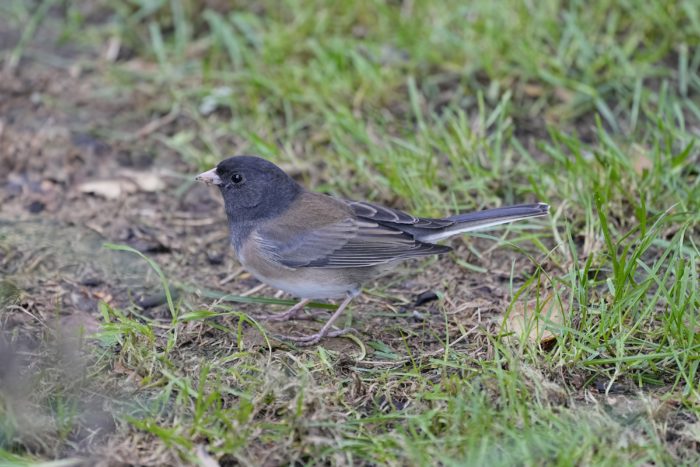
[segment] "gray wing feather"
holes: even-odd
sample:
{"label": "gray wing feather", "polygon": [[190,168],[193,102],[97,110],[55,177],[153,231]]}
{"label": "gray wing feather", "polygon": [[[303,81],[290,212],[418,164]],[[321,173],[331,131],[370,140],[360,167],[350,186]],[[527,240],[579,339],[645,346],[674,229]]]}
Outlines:
{"label": "gray wing feather", "polygon": [[289,236],[289,229],[281,229],[269,228],[256,233],[255,238],[265,252],[275,261],[292,268],[307,266],[311,262],[319,260],[330,255],[347,244],[348,240],[356,235],[358,229],[354,219],[349,218],[338,222],[326,225],[321,228],[308,229]]}
{"label": "gray wing feather", "polygon": [[308,267],[318,267],[337,268],[374,266],[408,258],[442,253],[450,251],[449,247],[420,242],[405,232],[374,222],[349,218],[342,221],[296,234],[290,237],[289,232],[281,232],[268,229],[257,233],[256,238],[260,245],[273,260],[291,268]]}
{"label": "gray wing feather", "polygon": [[357,217],[370,220],[402,230],[407,227],[411,228],[426,229],[441,229],[453,225],[456,221],[449,219],[419,218],[403,211],[390,208],[365,202],[353,201],[346,201]]}

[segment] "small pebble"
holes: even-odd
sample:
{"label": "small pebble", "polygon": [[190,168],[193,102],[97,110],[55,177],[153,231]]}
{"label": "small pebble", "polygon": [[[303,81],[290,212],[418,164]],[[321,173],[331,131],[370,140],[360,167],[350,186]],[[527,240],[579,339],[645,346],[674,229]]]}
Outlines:
{"label": "small pebble", "polygon": [[207,254],[207,258],[208,262],[212,265],[218,265],[222,264],[224,260],[224,256],[223,253],[219,252],[212,252],[208,251]]}
{"label": "small pebble", "polygon": [[29,212],[33,214],[35,214],[39,213],[43,211],[45,207],[44,203],[40,201],[33,201],[28,207]]}
{"label": "small pebble", "polygon": [[81,284],[82,285],[88,287],[95,287],[100,285],[104,282],[102,280],[96,277],[87,277],[82,279]]}
{"label": "small pebble", "polygon": [[439,298],[438,294],[431,290],[423,292],[416,297],[414,304],[416,307],[435,300],[438,300]]}

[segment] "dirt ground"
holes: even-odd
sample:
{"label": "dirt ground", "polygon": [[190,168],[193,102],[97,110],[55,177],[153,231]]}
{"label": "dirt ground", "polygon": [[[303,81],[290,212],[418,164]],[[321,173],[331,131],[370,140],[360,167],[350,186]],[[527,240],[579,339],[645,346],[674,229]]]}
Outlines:
{"label": "dirt ground", "polygon": [[[67,63],[59,69],[43,63],[29,62],[11,75],[4,75],[0,85],[0,135],[2,171],[0,175],[2,225],[6,250],[2,259],[3,273],[14,277],[31,276],[19,288],[30,295],[37,306],[50,310],[55,306],[56,293],[63,298],[61,313],[69,313],[75,308],[96,311],[97,301],[109,297],[115,306],[124,306],[134,300],[120,284],[125,278],[125,269],[105,266],[124,254],[110,252],[101,247],[104,242],[126,244],[152,257],[163,267],[171,280],[231,293],[245,293],[259,283],[240,269],[228,245],[226,223],[218,193],[193,181],[196,169],[186,165],[170,151],[150,138],[153,128],[166,134],[188,124],[183,118],[160,126],[162,117],[139,114],[139,96],[125,95],[117,99],[102,95],[100,78],[73,68]],[[489,297],[506,294],[499,288],[511,274],[506,254],[501,268],[494,254],[486,266],[492,270],[496,283],[485,283],[483,278],[464,274],[445,257],[430,269],[439,270],[439,274],[425,271],[418,275],[406,274],[415,263],[384,280],[389,282],[405,278],[395,289],[404,291],[402,303],[410,303],[418,294],[436,286],[449,296],[465,296],[474,301],[482,288]],[[53,293],[35,286],[39,278],[56,283]],[[445,276],[448,268],[458,278],[443,284],[439,278]],[[76,265],[73,277],[66,279],[64,271]],[[256,295],[275,294],[272,289],[261,289]],[[137,269],[139,261],[125,261]],[[137,286],[140,280],[133,280],[126,285]],[[467,251],[459,252],[471,260]],[[86,300],[79,305],[73,299]],[[369,303],[367,298],[357,303]]]}
{"label": "dirt ground", "polygon": [[[137,256],[105,249],[104,242],[128,245],[156,260],[173,284],[237,294],[280,295],[277,291],[262,287],[238,266],[228,245],[226,223],[218,193],[193,181],[195,171],[153,136],[172,134],[190,123],[184,117],[159,113],[157,95],[138,89],[116,95],[99,68],[106,66],[101,51],[56,46],[51,31],[42,30],[31,48],[31,58],[23,58],[15,70],[4,70],[0,82],[0,270],[4,311],[0,317],[4,362],[0,367],[0,379],[16,378],[30,369],[52,368],[65,377],[84,370],[77,333],[100,329],[100,302],[118,309],[132,309],[167,322],[168,312],[157,277]],[[512,253],[491,252],[480,265],[492,271],[488,277],[467,273],[446,256],[415,273],[416,262],[410,263],[383,279],[386,294],[363,295],[354,302],[351,325],[364,337],[384,342],[391,348],[402,349],[406,330],[423,336],[414,351],[428,357],[443,347],[436,337],[445,333],[444,308],[464,317],[461,322],[470,337],[469,350],[476,355],[492,351],[484,329],[495,330],[506,304]],[[36,424],[45,414],[32,412],[37,418],[27,426],[38,433],[25,443],[41,454],[66,455],[105,448],[118,458],[128,462],[135,444],[109,437],[117,427],[102,407],[104,400],[97,396],[82,409],[91,414],[65,444],[49,445]],[[305,334],[320,324],[301,321],[266,325],[270,334]],[[192,291],[178,295],[192,309],[205,309],[214,300]],[[340,337],[323,343],[329,348],[353,355],[358,352],[356,342]],[[211,330],[197,329],[200,345],[233,345]],[[268,312],[270,307],[239,304],[236,309],[252,314]],[[3,45],[15,43],[17,30],[0,30]],[[479,263],[460,240],[457,254],[472,262]],[[516,264],[522,272],[531,272],[535,265],[521,257]],[[260,334],[249,329],[246,335],[252,345],[262,345]],[[99,388],[127,395],[133,386]],[[28,382],[14,384],[18,401]],[[444,301],[424,300],[439,291]],[[220,320],[221,324],[236,327],[235,318]],[[272,340],[273,347],[287,348],[281,341]],[[110,368],[119,380],[120,368]],[[94,60],[85,67],[87,56]]]}
{"label": "dirt ground", "polygon": [[[155,84],[149,83],[118,92],[104,69],[109,66],[108,51],[57,45],[57,32],[43,28],[18,66],[0,73],[0,355],[0,382],[12,380],[11,391],[20,407],[27,402],[25,449],[51,458],[93,452],[109,453],[110,462],[160,463],[159,452],[149,452],[149,440],[116,424],[110,412],[124,407],[141,383],[126,368],[104,364],[112,378],[98,383],[83,402],[81,427],[60,440],[41,434],[46,414],[30,406],[22,393],[33,380],[26,373],[55,372],[66,388],[86,367],[82,331],[96,331],[104,321],[101,304],[169,322],[170,315],[157,275],[138,256],[105,248],[104,243],[128,245],[158,262],[186,311],[209,309],[216,300],[204,292],[290,298],[262,285],[239,267],[230,248],[222,203],[216,191],[193,181],[198,168],[186,163],[157,137],[172,135],[192,124],[185,116],[169,113]],[[426,262],[409,262],[380,281],[381,287],[354,300],[347,323],[366,341],[379,341],[404,356],[407,334],[421,337],[412,341],[412,354],[430,358],[443,349],[442,335],[463,336],[453,347],[476,358],[493,356],[491,336],[497,333],[510,302],[510,280],[516,288],[537,269],[536,263],[512,249],[490,249],[494,242],[483,239],[454,239],[455,254]],[[236,338],[199,322],[188,328],[180,339],[182,364],[186,366],[189,352],[206,353],[210,347],[236,348]],[[265,323],[268,334],[307,334],[321,324],[305,320],[288,323]],[[598,390],[619,398],[619,413],[641,410],[623,397],[633,391],[620,383],[611,389],[601,382]],[[356,341],[345,337],[323,341],[326,347],[354,359],[360,351]],[[254,317],[284,307],[240,303],[232,307]],[[0,49],[17,43],[19,32],[0,20]],[[368,365],[400,365],[402,361],[384,361],[382,351],[367,347]],[[244,325],[244,338],[249,346],[266,346],[258,330]],[[585,386],[585,374],[558,375],[575,388]],[[490,272],[479,274],[457,265],[455,256]],[[217,324],[234,329],[240,324],[237,316],[217,318]],[[659,410],[678,412],[673,418],[681,425],[687,413],[666,403]],[[581,404],[594,403],[595,390],[580,394]],[[271,339],[273,350],[289,349],[283,341]],[[564,399],[560,389],[551,384],[550,397]],[[470,243],[486,254],[478,258],[468,249]],[[123,57],[128,66],[145,66],[138,61]],[[461,318],[447,322],[446,314]],[[545,270],[558,266],[545,262]]]}
{"label": "dirt ground", "polygon": [[[57,296],[61,296],[61,314],[69,314],[75,309],[96,313],[97,302],[106,298],[117,307],[138,301],[131,288],[142,286],[143,278],[132,279],[125,269],[148,274],[140,261],[102,248],[103,241],[129,245],[158,261],[171,281],[232,293],[245,293],[260,284],[239,268],[228,245],[226,226],[219,194],[193,180],[197,168],[187,165],[154,136],[171,135],[190,124],[186,117],[159,111],[158,93],[147,86],[115,94],[113,83],[105,81],[105,51],[57,45],[56,32],[44,27],[27,55],[13,71],[4,70],[0,85],[0,214],[5,242],[1,265],[3,274],[12,276],[25,296],[30,296],[37,309],[54,310]],[[384,279],[385,283],[395,283],[391,294],[400,299],[393,309],[412,302],[421,293],[436,288],[457,308],[478,309],[480,317],[503,307],[493,296],[505,299],[505,288],[511,276],[511,252],[490,251],[481,265],[460,240],[454,243],[460,257],[490,270],[489,277],[467,273],[445,257],[419,274],[409,273],[415,262]],[[2,44],[14,44],[19,33],[0,21]],[[516,269],[528,273],[536,268],[527,258],[516,257]],[[357,300],[358,311],[384,300],[367,298]],[[271,295],[277,292],[265,287],[255,295]],[[51,282],[52,287],[36,287],[43,280]],[[64,268],[76,271],[67,279]],[[487,297],[490,305],[485,308],[480,299]],[[209,299],[200,299],[200,305],[210,303]],[[492,244],[483,240],[484,250]],[[436,311],[435,303],[425,309]],[[135,59],[133,67],[143,65]]]}

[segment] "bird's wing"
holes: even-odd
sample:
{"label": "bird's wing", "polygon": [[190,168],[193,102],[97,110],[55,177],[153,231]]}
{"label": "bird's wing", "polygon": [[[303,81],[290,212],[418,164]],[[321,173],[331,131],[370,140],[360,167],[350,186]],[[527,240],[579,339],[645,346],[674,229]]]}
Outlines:
{"label": "bird's wing", "polygon": [[[420,242],[405,232],[373,221],[358,217],[340,201],[321,195],[306,193],[307,201],[292,207],[284,217],[262,226],[253,233],[253,237],[260,249],[272,260],[291,268],[308,267],[319,267],[336,268],[373,266],[407,258],[436,254],[450,251],[449,247]],[[325,212],[325,216],[319,216],[319,212]]]}
{"label": "bird's wing", "polygon": [[357,217],[376,222],[402,230],[407,227],[410,229],[440,229],[453,225],[454,221],[447,219],[424,218],[416,217],[403,211],[390,208],[365,202],[355,201],[345,201]]}

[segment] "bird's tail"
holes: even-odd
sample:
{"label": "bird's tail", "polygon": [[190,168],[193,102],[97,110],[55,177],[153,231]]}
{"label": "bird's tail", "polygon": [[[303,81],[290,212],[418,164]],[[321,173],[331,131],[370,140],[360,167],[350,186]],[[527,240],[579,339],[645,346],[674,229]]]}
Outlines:
{"label": "bird's tail", "polygon": [[432,243],[462,233],[477,230],[485,229],[502,224],[529,218],[547,215],[549,210],[549,205],[542,203],[528,204],[509,206],[467,213],[459,214],[446,218],[455,223],[437,231],[425,231],[424,235],[416,235],[417,239],[423,242]]}

